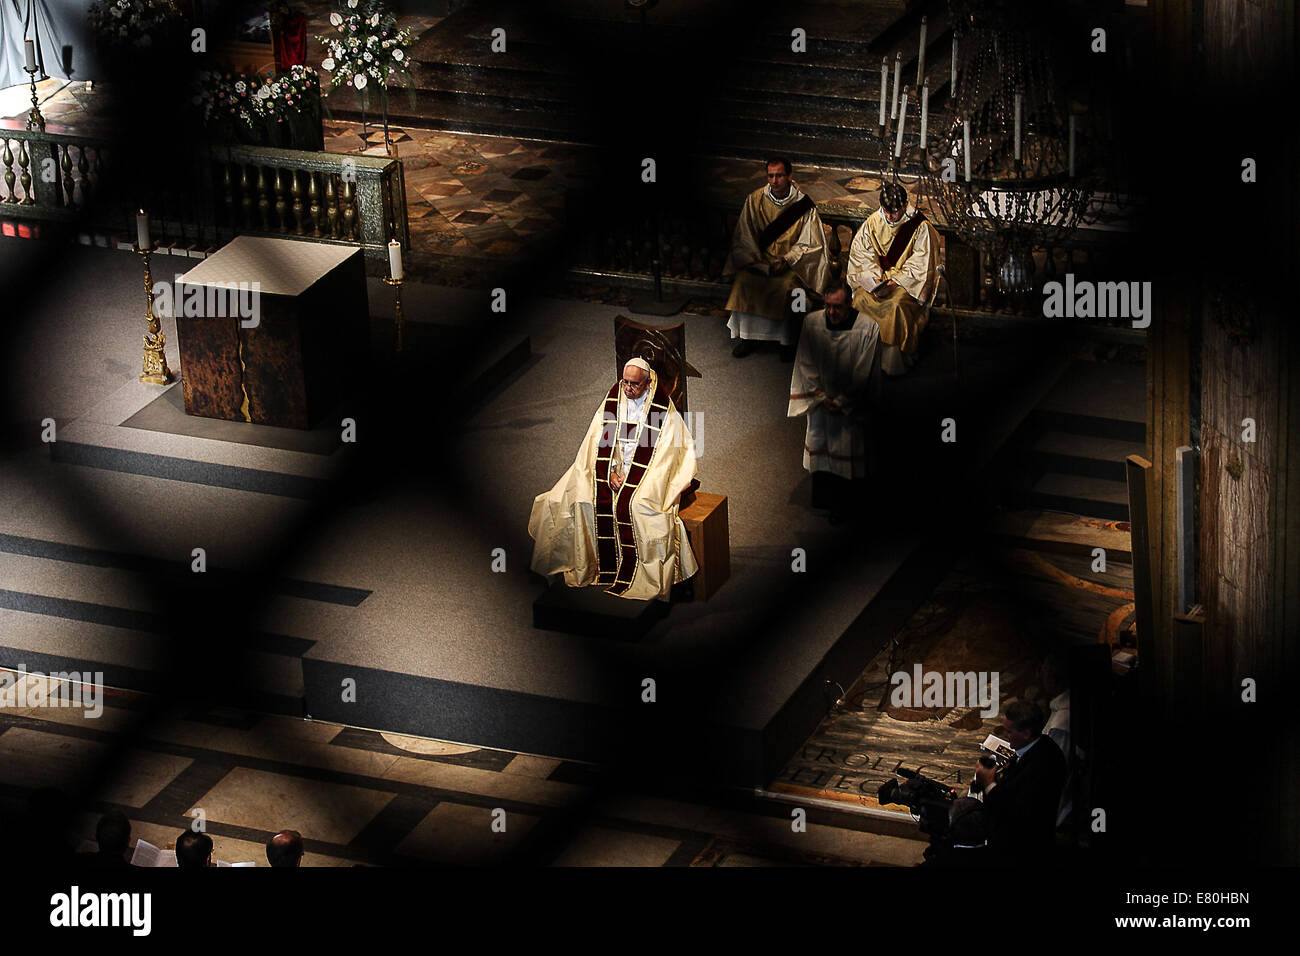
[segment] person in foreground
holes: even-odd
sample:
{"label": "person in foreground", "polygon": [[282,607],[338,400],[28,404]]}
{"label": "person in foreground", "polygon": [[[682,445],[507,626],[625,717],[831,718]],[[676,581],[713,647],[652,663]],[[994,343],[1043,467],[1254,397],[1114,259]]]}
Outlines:
{"label": "person in foreground", "polygon": [[992,768],[977,763],[975,788],[979,791],[987,810],[990,848],[1000,863],[1044,862],[1052,852],[1060,798],[1066,777],[1066,761],[1060,749],[1041,732],[1045,722],[1041,709],[1031,702],[1017,699],[1007,707],[999,734],[1016,750],[1016,758],[998,777]]}
{"label": "person in foreground", "polygon": [[694,440],[648,362],[636,357],[624,366],[622,379],[611,387],[593,418],[572,466],[548,492],[535,498],[527,528],[535,543],[531,568],[541,575],[562,574],[568,587],[600,586],[610,593],[624,598],[668,600],[674,584],[690,578],[699,569],[678,512],[681,494],[689,488],[697,472]]}

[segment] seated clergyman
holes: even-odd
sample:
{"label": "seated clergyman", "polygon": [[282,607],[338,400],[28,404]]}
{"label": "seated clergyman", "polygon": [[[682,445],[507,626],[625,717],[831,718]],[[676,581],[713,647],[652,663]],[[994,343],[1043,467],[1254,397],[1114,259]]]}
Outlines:
{"label": "seated clergyman", "polygon": [[693,576],[699,569],[678,511],[681,494],[689,488],[697,470],[694,440],[648,362],[636,357],[624,366],[622,380],[614,384],[595,414],[573,465],[549,492],[535,498],[527,530],[535,542],[531,568],[546,576],[561,573],[569,587],[600,586],[610,593],[627,598],[668,600],[672,586]]}
{"label": "seated clergyman", "polygon": [[896,183],[885,183],[880,191],[880,209],[868,216],[853,238],[845,276],[854,291],[853,305],[861,313],[873,318],[880,328],[882,370],[889,375],[903,375],[914,365],[920,337],[927,320],[925,307],[932,300],[937,281],[936,257],[938,252],[938,233],[918,210],[908,204],[906,190]]}
{"label": "seated clergyman", "polygon": [[767,185],[751,193],[743,205],[723,275],[736,277],[726,307],[731,312],[728,327],[735,342],[732,354],[740,358],[753,351],[753,341],[779,341],[791,358],[797,339],[791,320],[792,291],[801,285],[804,289],[819,293],[830,277],[823,227],[814,202],[792,182],[790,161],[778,157],[767,162]]}

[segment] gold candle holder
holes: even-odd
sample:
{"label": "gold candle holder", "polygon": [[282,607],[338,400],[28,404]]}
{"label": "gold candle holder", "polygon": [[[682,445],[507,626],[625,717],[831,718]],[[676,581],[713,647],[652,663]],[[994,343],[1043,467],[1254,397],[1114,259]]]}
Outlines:
{"label": "gold candle holder", "polygon": [[144,334],[143,369],[138,381],[144,383],[162,385],[170,384],[173,379],[167,365],[164,351],[165,337],[161,330],[160,322],[152,310],[153,287],[150,266],[150,255],[153,248],[141,249],[137,244],[134,248],[135,252],[142,257],[144,265],[144,279],[146,295],[146,307],[147,329]]}
{"label": "gold candle holder", "polygon": [[25,71],[29,73],[31,89],[31,99],[32,105],[26,127],[28,131],[38,129],[44,133],[46,126],[46,122],[39,109],[35,77],[38,70],[24,67]]}
{"label": "gold candle holder", "polygon": [[383,281],[395,288],[395,351],[399,353],[403,351],[403,316],[401,298],[401,289],[404,279],[396,279],[390,277],[383,277]]}

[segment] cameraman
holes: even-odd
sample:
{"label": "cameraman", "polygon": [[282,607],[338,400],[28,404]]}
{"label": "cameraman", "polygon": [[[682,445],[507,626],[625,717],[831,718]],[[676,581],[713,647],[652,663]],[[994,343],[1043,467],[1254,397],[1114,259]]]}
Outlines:
{"label": "cameraman", "polygon": [[956,799],[951,805],[948,815],[948,826],[942,838],[933,842],[931,847],[926,850],[924,866],[959,868],[976,868],[986,866],[993,862],[990,849],[987,844],[987,809],[979,799],[967,796]]}
{"label": "cameraman", "polygon": [[1041,708],[1030,702],[1018,699],[1007,707],[1002,723],[1001,734],[1016,751],[1016,758],[1001,772],[977,762],[974,792],[981,792],[988,816],[990,846],[1001,863],[1046,862],[1053,845],[1056,819],[1066,774],[1065,759],[1059,747],[1041,733],[1045,722]]}

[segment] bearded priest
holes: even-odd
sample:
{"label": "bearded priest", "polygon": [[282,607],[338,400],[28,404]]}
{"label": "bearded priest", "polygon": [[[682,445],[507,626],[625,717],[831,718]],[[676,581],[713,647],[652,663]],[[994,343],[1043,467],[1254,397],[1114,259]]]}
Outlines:
{"label": "bearded priest", "polygon": [[922,213],[908,204],[906,190],[898,183],[885,183],[880,190],[880,209],[869,216],[858,230],[852,242],[845,276],[854,291],[853,307],[879,324],[882,371],[888,375],[904,375],[915,363],[920,338],[927,321],[926,307],[932,301],[937,284],[938,233]]}
{"label": "bearded priest", "polygon": [[626,598],[668,600],[673,585],[692,577],[699,569],[678,511],[682,493],[688,489],[698,470],[693,439],[650,365],[644,359],[634,358],[624,366],[622,379],[613,385],[595,414],[573,465],[549,492],[535,498],[527,530],[535,542],[531,570],[546,576],[561,573],[569,587],[600,586],[611,594]]}

